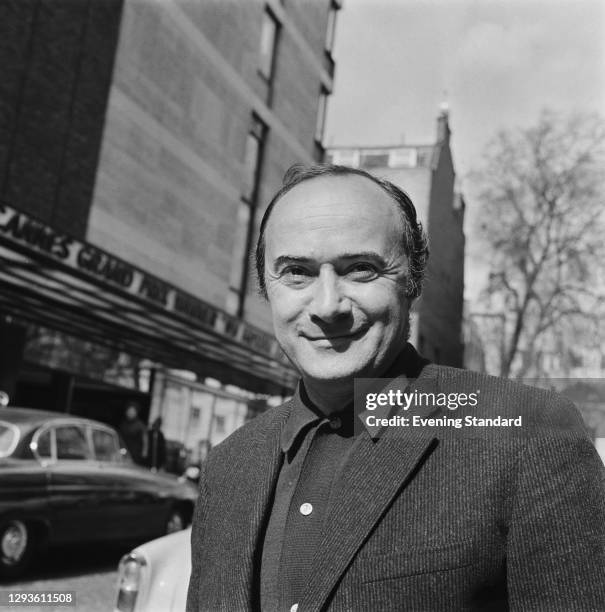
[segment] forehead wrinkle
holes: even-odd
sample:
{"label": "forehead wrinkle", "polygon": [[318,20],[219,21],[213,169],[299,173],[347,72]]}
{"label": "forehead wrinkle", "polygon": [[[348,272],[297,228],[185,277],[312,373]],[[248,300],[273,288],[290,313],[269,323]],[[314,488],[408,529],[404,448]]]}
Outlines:
{"label": "forehead wrinkle", "polygon": [[[360,220],[370,220],[373,216],[368,209],[368,214],[360,214],[353,218],[345,210],[342,213],[328,210],[320,212],[313,212],[306,210],[301,210],[299,215],[292,215],[293,218],[285,219],[283,215],[276,214],[275,226],[293,226],[293,222],[304,222],[307,229],[315,229],[330,228],[336,223],[340,225],[349,224],[358,224]],[[271,224],[269,224],[268,231],[269,231]],[[286,211],[286,207],[284,207],[284,212]]]}

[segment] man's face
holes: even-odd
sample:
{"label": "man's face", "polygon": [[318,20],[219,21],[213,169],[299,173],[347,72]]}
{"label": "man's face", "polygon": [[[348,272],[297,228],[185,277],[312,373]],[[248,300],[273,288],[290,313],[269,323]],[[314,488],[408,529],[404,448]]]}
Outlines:
{"label": "man's face", "polygon": [[364,177],[350,175],[321,177],[308,180],[295,187],[276,203],[265,231],[265,278],[276,336],[282,348],[307,382],[349,381],[354,377],[380,376],[404,345],[408,335],[409,301],[405,294],[408,262],[402,243],[403,223],[394,201],[380,187]]}

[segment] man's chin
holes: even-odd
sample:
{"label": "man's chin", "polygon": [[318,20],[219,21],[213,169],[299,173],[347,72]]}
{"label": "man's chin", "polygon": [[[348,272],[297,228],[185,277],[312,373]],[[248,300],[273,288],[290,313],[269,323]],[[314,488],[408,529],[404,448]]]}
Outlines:
{"label": "man's chin", "polygon": [[321,361],[317,361],[311,367],[302,369],[305,378],[309,378],[322,383],[332,383],[336,384],[346,382],[350,382],[355,378],[359,377],[372,376],[367,374],[368,370],[368,366],[363,367],[358,364],[341,364],[337,365],[331,364],[322,364]]}

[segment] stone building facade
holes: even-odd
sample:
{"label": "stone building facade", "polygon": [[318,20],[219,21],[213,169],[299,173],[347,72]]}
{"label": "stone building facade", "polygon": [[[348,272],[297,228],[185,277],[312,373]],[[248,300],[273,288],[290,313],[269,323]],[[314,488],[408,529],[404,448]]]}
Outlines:
{"label": "stone building facade", "polygon": [[[281,1],[277,0],[11,0],[0,3],[0,248],[0,334],[0,387],[21,403],[79,412],[100,418],[113,400],[117,408],[132,394],[142,402],[145,414],[161,411],[163,398],[173,394],[177,369],[194,373],[196,398],[206,378],[219,381],[223,400],[228,384],[242,389],[245,404],[258,395],[285,395],[292,389],[296,376],[273,340],[268,306],[257,295],[248,253],[256,238],[262,212],[290,164],[322,160],[325,107],[333,87],[334,67],[331,51],[340,0]],[[171,384],[157,383],[163,369]],[[107,390],[102,407],[93,404]]]}
{"label": "stone building facade", "polygon": [[157,2],[125,2],[105,123],[105,128],[87,234],[89,240],[136,264],[149,269],[216,306],[270,331],[268,308],[257,296],[246,255],[255,236],[263,207],[280,184],[284,172],[292,163],[319,161],[323,155],[318,114],[333,85],[333,63],[325,44],[331,13],[339,6],[327,0],[308,2],[251,1]]}

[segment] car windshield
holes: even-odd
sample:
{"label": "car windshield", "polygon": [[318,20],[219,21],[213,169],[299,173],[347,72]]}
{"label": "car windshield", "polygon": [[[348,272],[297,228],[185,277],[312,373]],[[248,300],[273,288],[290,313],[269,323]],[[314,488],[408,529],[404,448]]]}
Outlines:
{"label": "car windshield", "polygon": [[10,454],[16,445],[18,438],[18,429],[12,424],[0,421],[0,457],[5,457]]}

